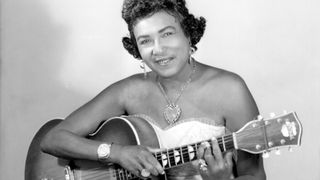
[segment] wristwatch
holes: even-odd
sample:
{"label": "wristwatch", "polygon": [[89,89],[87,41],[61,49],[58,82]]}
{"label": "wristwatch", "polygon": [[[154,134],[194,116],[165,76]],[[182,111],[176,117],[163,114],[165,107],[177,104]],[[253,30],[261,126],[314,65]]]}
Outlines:
{"label": "wristwatch", "polygon": [[111,146],[113,144],[103,143],[99,145],[97,150],[98,160],[102,162],[104,162],[109,158],[110,154]]}

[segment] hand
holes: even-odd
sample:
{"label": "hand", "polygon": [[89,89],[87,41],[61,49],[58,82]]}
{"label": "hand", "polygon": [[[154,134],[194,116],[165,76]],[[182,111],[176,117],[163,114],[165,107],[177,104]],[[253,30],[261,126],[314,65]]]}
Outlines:
{"label": "hand", "polygon": [[123,146],[115,144],[113,144],[111,150],[110,157],[113,161],[137,176],[146,178],[147,177],[151,174],[155,176],[157,176],[160,174],[164,174],[164,171],[162,167],[155,157],[153,156],[151,151],[155,151],[150,148],[142,146],[136,145],[138,146]]}
{"label": "hand", "polygon": [[207,142],[202,143],[198,150],[197,155],[199,159],[199,163],[200,173],[203,179],[212,179],[223,180],[230,179],[230,178],[232,174],[232,152],[228,152],[223,156],[216,139],[212,139],[212,148],[211,148],[209,143]]}

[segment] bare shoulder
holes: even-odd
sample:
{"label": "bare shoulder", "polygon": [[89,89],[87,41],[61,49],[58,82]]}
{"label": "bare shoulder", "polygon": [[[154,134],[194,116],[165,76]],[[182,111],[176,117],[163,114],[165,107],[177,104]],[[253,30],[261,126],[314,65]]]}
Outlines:
{"label": "bare shoulder", "polygon": [[242,77],[235,73],[225,70],[209,66],[204,66],[204,77],[203,83],[207,93],[207,96],[214,95],[213,101],[216,101],[210,103],[218,103],[221,108],[221,113],[226,121],[226,125],[231,131],[235,131],[242,127],[246,123],[254,118],[258,113],[258,109],[256,105],[255,101],[250,91]]}
{"label": "bare shoulder", "polygon": [[127,77],[116,82],[112,84],[106,88],[100,93],[103,94],[108,94],[119,98],[120,99],[124,100],[128,99],[128,96],[130,96],[133,94],[137,94],[137,92],[141,92],[141,90],[146,89],[145,87],[147,86],[148,82],[143,76],[142,74],[134,74],[134,75]]}
{"label": "bare shoulder", "polygon": [[217,91],[221,91],[220,92],[219,94],[224,95],[231,95],[228,93],[232,93],[236,91],[241,91],[246,90],[246,86],[245,82],[238,74],[222,69],[210,66],[204,65],[202,70],[203,74],[202,77],[203,85],[204,85],[211,90]]}
{"label": "bare shoulder", "polygon": [[136,74],[113,83],[100,92],[100,93],[87,103],[81,107],[74,113],[70,115],[75,116],[78,120],[80,115],[82,117],[90,116],[90,119],[95,119],[99,120],[108,119],[109,117],[118,116],[126,113],[127,109],[128,99],[133,99],[132,97],[136,92],[140,92],[139,87],[141,90],[144,83],[142,75]]}

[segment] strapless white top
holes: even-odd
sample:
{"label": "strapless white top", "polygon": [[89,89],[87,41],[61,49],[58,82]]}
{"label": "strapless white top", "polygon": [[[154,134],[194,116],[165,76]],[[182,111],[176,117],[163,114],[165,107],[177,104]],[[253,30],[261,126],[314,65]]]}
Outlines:
{"label": "strapless white top", "polygon": [[[203,117],[199,118],[189,118],[180,120],[173,124],[163,128],[155,121],[150,117],[144,114],[137,114],[133,116],[142,118],[148,121],[154,129],[160,144],[160,148],[171,148],[178,147],[211,139],[213,137],[219,137],[224,135],[227,131],[223,123],[218,123],[211,119]],[[166,172],[168,178],[171,179],[184,180],[189,179],[196,180],[200,180],[202,179],[199,173],[198,168],[198,161],[192,161],[194,162],[184,164],[184,165],[172,168]]]}

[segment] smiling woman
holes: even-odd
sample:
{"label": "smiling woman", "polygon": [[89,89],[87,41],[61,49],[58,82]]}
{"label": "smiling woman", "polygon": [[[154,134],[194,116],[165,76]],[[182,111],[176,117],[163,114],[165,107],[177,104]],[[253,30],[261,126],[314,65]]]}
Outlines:
{"label": "smiling woman", "polygon": [[[169,157],[163,157],[162,161],[158,161],[150,148],[173,148],[223,135],[229,131],[235,132],[258,114],[258,109],[243,79],[234,73],[200,63],[192,57],[198,43],[204,32],[206,20],[202,17],[198,19],[189,13],[184,0],[161,0],[157,1],[147,0],[124,0],[122,15],[127,24],[131,36],[123,38],[124,47],[135,57],[147,65],[152,70],[143,74],[136,74],[121,80],[109,86],[93,99],[72,113],[64,120],[47,133],[41,143],[42,150],[55,156],[76,159],[84,159],[106,163],[116,163],[137,176],[147,177],[151,175],[156,176],[164,174],[170,179],[228,179],[232,177],[238,179],[265,179],[265,175],[262,160],[260,156],[241,151],[223,153],[216,141],[212,140],[212,149],[205,146],[196,147],[188,153],[197,153],[199,160],[164,171],[165,167],[164,160],[171,164]],[[88,134],[92,132],[106,119],[125,115],[129,117],[139,117],[132,121],[133,124],[147,122],[153,133],[143,135],[156,138],[157,146],[138,142],[134,145],[115,139],[87,139]],[[138,134],[146,128],[135,128],[134,134]],[[113,137],[113,131],[107,128],[107,137]],[[181,160],[175,159],[176,165]],[[215,94],[214,98],[210,94]],[[122,122],[118,120],[112,122]]]}
{"label": "smiling woman", "polygon": [[190,42],[183,32],[181,28],[180,24],[173,16],[169,14],[164,11],[155,14],[147,18],[136,23],[134,27],[134,35],[137,39],[137,44],[138,48],[142,61],[146,63],[150,69],[158,74],[163,78],[169,78],[173,76],[180,77],[186,77],[190,70],[190,66],[187,66],[185,60],[189,58],[190,54]]}
{"label": "smiling woman", "polygon": [[[280,114],[284,110],[296,110],[305,128],[302,146],[289,153],[285,151],[279,157],[271,153],[269,158],[263,160],[268,179],[315,180],[320,179],[320,141],[314,141],[315,133],[319,130],[320,124],[318,118],[320,103],[320,50],[320,23],[320,0],[301,1],[297,0],[284,0],[280,1],[260,0],[237,1],[231,0],[205,0],[201,1],[187,0],[188,9],[197,17],[202,16],[206,18],[206,31],[197,45],[198,49],[192,56],[195,61],[195,71],[192,76],[193,69],[187,74],[182,83],[177,84],[178,88],[167,87],[164,78],[159,80],[171,102],[169,104],[154,77],[152,89],[134,81],[127,81],[141,89],[128,88],[125,99],[132,99],[132,106],[123,107],[127,109],[134,105],[141,106],[142,111],[128,111],[123,114],[144,112],[150,116],[139,115],[150,122],[163,120],[164,125],[153,126],[161,135],[163,147],[173,147],[179,144],[184,145],[198,138],[197,134],[219,135],[224,129],[220,127],[224,123],[216,112],[225,108],[218,105],[226,99],[235,100],[234,96],[221,97],[222,93],[200,85],[199,76],[200,63],[222,68],[235,72],[243,77],[253,93],[262,115],[266,118],[271,111]],[[120,13],[123,1],[79,0],[2,0],[0,8],[1,16],[1,23],[0,107],[0,179],[23,179],[24,163],[16,163],[24,161],[32,138],[39,127],[50,119],[57,117],[64,118],[110,84],[141,71],[139,64],[141,59],[135,60],[122,45],[122,36],[130,37],[126,22],[121,19]],[[180,116],[173,126],[166,122],[164,112],[172,101],[181,108]],[[148,71],[146,79],[143,73],[139,74],[145,83],[154,74]],[[167,11],[180,22],[183,17]],[[190,110],[198,110],[198,114],[188,114]],[[190,172],[198,171],[199,165],[194,168],[190,168]],[[111,107],[107,107],[100,111],[112,111]],[[186,27],[194,27],[194,23],[189,23]],[[216,104],[206,104],[212,99]],[[175,110],[165,114],[177,114]],[[207,128],[206,124],[212,124],[212,128]],[[204,93],[200,98],[195,95]],[[161,103],[157,108],[152,106]],[[79,150],[83,147],[75,145]],[[153,137],[148,133],[147,138]],[[122,145],[127,144],[114,141]],[[114,142],[105,140],[101,142]],[[153,112],[159,112],[158,116]]]}

